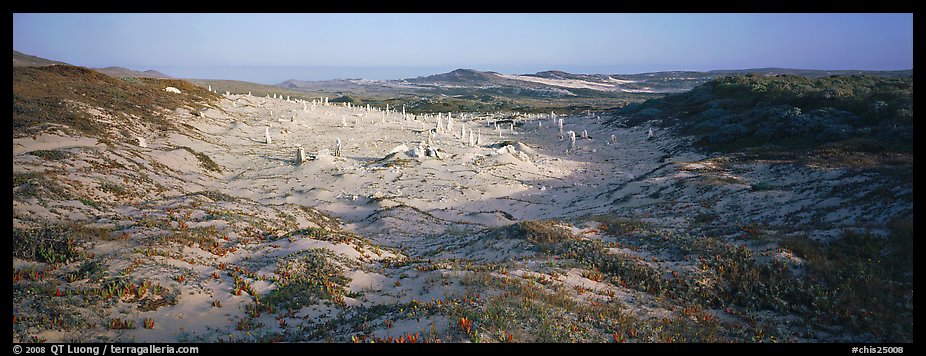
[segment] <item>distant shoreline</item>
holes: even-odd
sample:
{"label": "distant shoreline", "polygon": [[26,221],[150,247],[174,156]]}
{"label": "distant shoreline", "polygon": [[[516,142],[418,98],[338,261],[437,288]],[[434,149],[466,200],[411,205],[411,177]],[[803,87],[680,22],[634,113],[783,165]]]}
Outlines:
{"label": "distant shoreline", "polygon": [[[218,80],[237,80],[269,85],[275,85],[288,80],[315,81],[322,81],[346,79],[389,80],[397,80],[428,76],[452,71],[459,68],[455,66],[438,67],[430,66],[393,66],[371,67],[347,66],[143,66],[131,69],[142,71],[147,70],[155,70],[176,78]],[[640,75],[651,73],[680,72],[739,72],[771,70],[838,72],[889,72],[912,71],[912,69],[890,70],[869,70],[762,68],[703,70],[661,70],[654,68],[647,70],[632,70],[628,68],[621,70],[621,66],[608,66],[542,67],[526,66],[522,69],[506,68],[497,69],[490,66],[468,66],[480,71],[492,71],[508,75],[532,74],[544,71],[561,71],[576,74]]]}

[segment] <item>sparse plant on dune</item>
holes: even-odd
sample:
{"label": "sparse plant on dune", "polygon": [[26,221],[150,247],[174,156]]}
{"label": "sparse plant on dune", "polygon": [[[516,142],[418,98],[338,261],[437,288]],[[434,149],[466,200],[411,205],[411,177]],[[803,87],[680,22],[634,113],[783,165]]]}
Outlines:
{"label": "sparse plant on dune", "polygon": [[135,329],[136,325],[134,321],[130,320],[124,320],[116,318],[110,319],[109,328],[113,330]]}
{"label": "sparse plant on dune", "polygon": [[[890,342],[912,340],[912,220],[884,224],[867,219],[862,228],[833,235],[833,226],[853,226],[836,208],[816,209],[814,200],[781,218],[763,207],[808,192],[814,198],[830,192],[808,189],[795,175],[777,179],[780,159],[753,169],[749,159],[768,153],[749,152],[733,157],[690,158],[675,129],[664,127],[687,118],[703,123],[696,135],[713,135],[720,151],[753,145],[754,135],[788,128],[762,126],[769,119],[763,109],[730,108],[740,101],[675,103],[673,98],[621,110],[658,133],[646,141],[647,128],[630,129],[626,140],[574,140],[584,127],[603,136],[625,132],[594,125],[594,118],[553,114],[559,101],[507,114],[495,97],[484,98],[491,112],[451,116],[405,116],[406,104],[419,114],[429,106],[457,113],[466,101],[447,88],[447,98],[415,106],[407,98],[371,99],[397,109],[402,104],[403,117],[366,109],[371,121],[350,127],[349,140],[312,141],[320,129],[329,137],[346,134],[345,111],[364,111],[358,107],[236,97],[212,106],[199,89],[193,95],[203,100],[176,111],[183,138],[170,131],[174,124],[147,117],[141,127],[120,127],[126,116],[109,117],[119,125],[115,142],[93,133],[98,145],[84,144],[14,155],[13,305],[14,342],[26,341],[34,335],[100,335],[122,342],[136,336],[179,338],[196,342],[754,342],[848,339],[857,337]],[[29,149],[60,146],[19,136],[30,130],[73,136],[101,129],[99,120],[79,114],[43,124],[19,116],[57,113],[52,101],[32,102],[38,94],[34,86],[14,97],[14,146]],[[870,191],[856,191],[882,172],[839,172],[818,175],[859,182],[833,188],[832,197],[847,198],[830,206],[874,198],[904,202],[913,194],[886,184]],[[493,142],[477,146],[480,128],[507,129],[532,144],[531,162],[498,157]],[[779,113],[791,129],[808,129],[826,140],[851,132],[816,128],[814,118],[879,121],[821,108],[813,115],[790,108]],[[443,161],[411,156],[384,163],[377,160],[383,148],[406,138],[440,145]],[[158,331],[127,331],[143,320],[143,328],[155,330],[155,316],[192,309],[233,318],[196,318],[196,334],[158,324]],[[722,81],[713,96],[724,93],[747,98],[772,90],[774,100],[790,100],[771,80]],[[293,146],[315,149],[348,142],[352,155],[297,167],[290,165]],[[159,99],[118,86],[89,95],[92,99],[75,98],[50,89],[66,101],[100,102],[97,93],[121,108],[137,94],[142,101]],[[853,149],[896,153],[894,148],[855,142]],[[887,122],[907,125],[912,114],[885,113]],[[542,143],[570,132],[571,142],[555,142],[555,153]],[[48,214],[82,223],[43,224]],[[275,140],[261,141],[259,128],[274,127]],[[906,108],[895,96],[876,107]],[[333,209],[342,219],[292,201]],[[121,80],[142,88],[162,82]],[[134,140],[143,136],[153,143],[142,149]],[[544,129],[530,120],[554,120]],[[563,145],[580,155],[562,156]],[[370,239],[349,230],[372,232]],[[21,88],[24,71],[13,82]],[[904,91],[905,80],[891,88]]]}
{"label": "sparse plant on dune", "polygon": [[515,237],[523,238],[533,243],[542,245],[549,244],[553,244],[577,238],[567,228],[560,226],[554,221],[549,220],[547,221],[525,221],[512,225],[511,232]]}

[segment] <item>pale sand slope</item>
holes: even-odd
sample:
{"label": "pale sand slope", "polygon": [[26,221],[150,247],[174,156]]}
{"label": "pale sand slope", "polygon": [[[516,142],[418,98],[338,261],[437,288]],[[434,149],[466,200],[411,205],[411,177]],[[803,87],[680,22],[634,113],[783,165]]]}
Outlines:
{"label": "pale sand slope", "polygon": [[[596,124],[594,118],[566,118],[564,131],[590,131],[590,139],[578,138],[576,153],[564,154],[569,141],[560,141],[559,131],[550,119],[526,120],[512,132],[503,123],[500,138],[488,119],[465,118],[462,123],[480,132],[481,147],[466,147],[460,136],[460,116],[456,113],[452,133],[437,134],[434,144],[444,153],[443,159],[402,157],[410,162],[388,166],[378,161],[396,146],[404,144],[411,149],[428,137],[422,131],[433,128],[437,119],[404,120],[400,115],[330,106],[302,112],[301,104],[269,99],[265,109],[223,107],[230,115],[207,113],[208,121],[192,123],[203,132],[215,133],[216,146],[182,143],[208,155],[230,171],[217,189],[266,203],[286,202],[315,207],[343,218],[365,234],[385,231],[391,234],[404,232],[433,233],[448,223],[493,227],[527,219],[540,219],[606,213],[618,207],[635,209],[673,200],[672,211],[686,211],[701,202],[711,202],[709,209],[734,213],[760,214],[745,220],[758,220],[781,225],[817,218],[848,228],[859,222],[881,223],[903,211],[902,204],[877,212],[884,207],[844,204],[866,194],[865,190],[854,191],[852,196],[823,198],[825,188],[848,183],[866,183],[872,176],[841,177],[847,173],[840,169],[810,170],[794,166],[753,165],[738,168],[737,172],[722,172],[705,156],[675,148],[681,143],[670,134],[657,130],[655,140],[646,140],[645,129],[612,129]],[[303,146],[311,154],[324,149],[333,150],[336,138],[343,140],[342,157],[294,166],[296,146]],[[527,162],[486,147],[504,141],[518,141],[531,147]],[[718,189],[704,189],[707,178],[717,175],[736,183]],[[430,227],[397,223],[393,219],[419,219],[432,222]],[[775,186],[769,191],[750,191],[750,184],[765,182]],[[263,128],[270,125],[273,145],[263,144]],[[232,96],[239,101],[267,100]],[[618,136],[615,145],[608,142],[611,134]],[[345,116],[348,126],[341,127],[341,116]],[[267,117],[272,107],[277,118]],[[364,115],[360,124],[355,123],[357,115]],[[902,195],[904,187],[897,187],[897,193]],[[659,199],[648,197],[658,191]]]}
{"label": "pale sand slope", "polygon": [[[304,103],[232,94],[199,117],[177,111],[174,119],[191,127],[190,132],[147,137],[147,149],[120,142],[111,150],[87,138],[50,135],[14,140],[14,173],[43,172],[61,188],[99,203],[97,208],[78,199],[49,200],[15,189],[13,228],[41,226],[50,222],[80,221],[130,234],[128,238],[98,243],[92,251],[109,261],[109,271],[124,271],[139,257],[141,264],[126,275],[165,285],[176,302],[145,312],[125,302],[63,310],[78,319],[96,319],[96,326],[63,331],[33,325],[27,334],[53,341],[114,339],[124,341],[219,340],[268,340],[278,335],[287,340],[344,340],[354,333],[349,325],[333,329],[324,336],[295,332],[293,324],[309,330],[339,317],[340,306],[322,302],[285,316],[265,314],[250,319],[263,324],[259,331],[239,327],[252,297],[232,294],[232,265],[257,273],[245,276],[259,295],[278,287],[271,279],[281,264],[316,248],[331,251],[345,259],[335,262],[348,272],[346,306],[370,306],[461,298],[475,291],[465,281],[475,275],[454,261],[510,264],[509,274],[490,273],[497,278],[518,278],[524,274],[545,275],[581,301],[617,299],[643,318],[663,318],[673,310],[634,289],[591,281],[574,270],[554,272],[526,241],[492,237],[497,228],[525,220],[573,218],[603,214],[637,218],[653,224],[654,229],[708,231],[712,227],[691,221],[699,214],[714,213],[718,223],[761,221],[788,233],[800,232],[812,238],[828,237],[844,228],[875,226],[913,210],[909,203],[872,200],[865,194],[890,184],[873,175],[851,175],[842,170],[820,170],[792,165],[729,163],[686,150],[681,139],[657,128],[654,139],[646,139],[647,128],[608,128],[590,117],[566,117],[564,131],[576,131],[577,149],[566,153],[569,141],[549,117],[521,119],[512,131],[506,122],[496,132],[492,115],[453,114],[453,129],[435,135],[431,146],[440,149],[441,158],[410,156],[438,119],[330,105],[303,110]],[[370,321],[373,336],[382,337],[455,328],[455,320],[436,316],[428,318],[405,318],[383,328],[386,317]],[[199,229],[228,237],[218,242],[229,251],[221,255],[167,241],[175,232]],[[313,240],[299,230],[331,224],[318,210],[340,218],[348,229],[372,240],[345,238],[352,243]],[[661,257],[660,252],[614,247],[610,253],[625,254],[662,270],[694,271],[695,262]],[[154,319],[155,329],[104,330],[110,318]],[[448,262],[431,270],[418,270],[409,265],[388,268],[383,261],[409,257]],[[587,238],[613,242],[592,224],[571,228]],[[68,160],[46,160],[27,153],[47,149],[67,150]],[[221,172],[207,171],[191,151],[207,155],[221,167]],[[177,245],[166,253],[144,255],[143,248],[157,249],[165,243]],[[316,159],[296,164],[297,146]],[[790,316],[764,316],[775,325],[790,324]],[[890,191],[899,196],[912,191],[912,185],[899,184]],[[467,146],[470,129],[479,132],[479,146]],[[795,341],[805,340],[787,326],[780,333]],[[860,188],[836,195],[834,188],[850,183]],[[771,190],[752,191],[750,184],[772,182]],[[331,157],[337,137],[342,140],[341,157]],[[497,148],[502,141],[514,142],[514,151]],[[15,258],[15,269],[31,263]],[[273,143],[263,142],[267,126]],[[175,280],[181,273],[189,277],[183,283]],[[286,328],[277,324],[279,318],[288,319]],[[408,148],[389,155],[400,144]],[[590,139],[581,138],[581,131],[588,130]],[[276,236],[260,241],[261,233]],[[715,310],[720,319],[732,317]],[[460,136],[464,124],[467,137]]]}
{"label": "pale sand slope", "polygon": [[579,88],[608,91],[627,91],[619,86],[621,84],[636,83],[636,81],[615,79],[608,76],[608,83],[592,82],[582,80],[570,79],[556,79],[519,75],[496,74],[499,76],[508,79],[525,81],[555,86],[571,88]]}

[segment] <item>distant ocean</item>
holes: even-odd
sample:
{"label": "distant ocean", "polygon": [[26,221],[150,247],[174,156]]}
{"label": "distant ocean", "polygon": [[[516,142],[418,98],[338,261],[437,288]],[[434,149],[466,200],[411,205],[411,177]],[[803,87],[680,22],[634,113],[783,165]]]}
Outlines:
{"label": "distant ocean", "polygon": [[140,70],[155,70],[176,78],[217,79],[238,80],[271,85],[292,79],[310,81],[317,81],[339,79],[357,79],[388,80],[405,79],[444,73],[461,68],[473,69],[483,71],[493,71],[505,74],[529,74],[549,70],[559,70],[572,73],[593,74],[629,74],[670,69],[654,68],[650,66],[645,69],[641,66],[590,66],[580,65],[576,66],[538,65],[512,66],[424,66],[378,67],[318,66],[152,66],[146,67],[132,66],[131,69]]}
{"label": "distant ocean", "polygon": [[328,66],[155,66],[147,69],[153,69],[176,78],[219,79],[238,80],[270,85],[277,84],[290,79],[313,81],[340,79],[354,79],[358,78],[378,80],[386,80],[412,78],[450,71],[457,68],[431,67],[350,67]]}

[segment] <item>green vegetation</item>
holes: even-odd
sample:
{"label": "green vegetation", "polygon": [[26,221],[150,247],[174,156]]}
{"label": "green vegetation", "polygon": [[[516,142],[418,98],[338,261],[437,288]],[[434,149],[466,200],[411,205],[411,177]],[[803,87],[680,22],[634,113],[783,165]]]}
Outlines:
{"label": "green vegetation", "polygon": [[551,251],[565,258],[575,261],[581,267],[594,269],[610,277],[615,285],[628,286],[635,289],[652,294],[661,294],[668,288],[671,281],[662,278],[659,272],[631,258],[618,254],[610,254],[606,245],[600,241],[586,240],[577,240],[557,246]]}
{"label": "green vegetation", "polygon": [[100,208],[98,204],[92,200],[88,198],[79,197],[78,200],[83,204],[90,207],[98,209]]}
{"label": "green vegetation", "polygon": [[14,188],[30,182],[35,179],[40,179],[46,174],[43,172],[29,172],[27,173],[14,173],[12,183]]}
{"label": "green vegetation", "polygon": [[[839,325],[855,333],[869,333],[887,341],[909,340],[912,336],[912,222],[899,220],[890,225],[890,234],[886,237],[849,231],[830,242],[816,242],[803,237],[782,238],[766,235],[758,224],[747,224],[737,228],[747,235],[744,239],[761,243],[778,242],[778,254],[794,254],[801,262],[753,250],[737,240],[730,242],[711,236],[663,235],[650,230],[633,235],[626,235],[607,229],[607,233],[618,239],[613,245],[593,240],[575,240],[555,245],[549,251],[583,268],[599,271],[613,284],[635,289],[683,305],[714,309],[734,308],[749,312],[768,310],[799,316],[813,325]],[[609,246],[621,246],[635,251],[642,245],[654,253],[686,256],[696,267],[691,271],[669,271],[650,263],[658,260],[608,251]]]}
{"label": "green vegetation", "polygon": [[67,188],[58,182],[57,175],[49,172],[30,172],[26,173],[14,173],[13,178],[13,188],[20,187],[18,190],[14,191],[14,196],[27,197],[34,197],[40,200],[57,199],[69,200],[74,199]]}
{"label": "green vegetation", "polygon": [[29,229],[13,229],[13,257],[53,264],[61,262],[69,263],[82,257],[82,250],[79,246],[78,236],[85,235],[90,231],[74,226],[51,225],[43,228]]}
{"label": "green vegetation", "polygon": [[317,215],[309,213],[309,220],[323,227],[319,228],[307,228],[295,230],[283,235],[279,238],[288,238],[299,235],[316,240],[331,242],[337,244],[347,244],[352,245],[360,251],[370,249],[376,253],[381,249],[365,237],[354,233],[341,229],[336,220],[320,213]]}
{"label": "green vegetation", "polygon": [[34,151],[28,152],[28,154],[40,157],[46,160],[59,160],[67,158],[70,155],[66,152],[58,150],[38,150]]}
{"label": "green vegetation", "polygon": [[789,239],[782,242],[782,247],[791,250],[807,262],[807,280],[820,295],[813,301],[813,305],[822,310],[826,317],[850,328],[885,336],[887,340],[904,340],[912,337],[913,259],[913,232],[912,221],[896,221],[891,224],[890,233],[886,238],[873,235],[846,231],[842,237],[828,243]]}
{"label": "green vegetation", "polygon": [[137,77],[119,77],[119,79],[126,82],[135,85],[140,85],[138,86],[146,85],[144,81]]}
{"label": "green vegetation", "polygon": [[176,217],[179,227],[179,231],[175,234],[162,237],[161,240],[165,242],[171,242],[190,247],[198,246],[202,250],[217,256],[223,256],[228,253],[229,249],[221,245],[223,244],[216,240],[215,236],[219,235],[219,231],[214,226],[204,227],[189,228],[185,220]]}
{"label": "green vegetation", "polygon": [[348,95],[343,95],[336,98],[329,100],[330,102],[339,103],[345,102],[354,103],[355,99]]}
{"label": "green vegetation", "polygon": [[204,196],[213,200],[214,201],[224,201],[233,202],[238,200],[236,197],[216,191],[209,190],[211,191],[202,191],[195,193]]}
{"label": "green vegetation", "polygon": [[624,116],[626,125],[634,126],[650,120],[657,120],[664,127],[675,127],[683,133],[700,137],[698,144],[713,150],[736,151],[751,147],[769,146],[787,149],[815,148],[825,144],[845,150],[912,153],[913,95],[913,77],[891,78],[864,76],[836,76],[817,78],[784,75],[774,76],[747,75],[719,78],[697,87],[689,92],[673,95],[617,110],[616,114]]}
{"label": "green vegetation", "polygon": [[543,245],[554,244],[575,239],[576,237],[571,233],[569,229],[558,225],[557,221],[547,220],[545,221],[523,221],[512,225],[509,229],[511,235],[518,238],[522,238],[532,243],[543,246]]}
{"label": "green vegetation", "polygon": [[478,272],[464,279],[464,283],[477,291],[496,290],[500,292],[482,297],[481,292],[465,297],[464,301],[471,301],[449,311],[451,315],[461,315],[454,322],[466,320],[465,325],[459,325],[462,332],[470,341],[479,342],[493,341],[499,342],[610,342],[613,334],[630,331],[635,326],[639,329],[638,321],[623,312],[621,303],[616,300],[592,303],[575,301],[563,287],[550,293],[542,283],[532,279],[520,279],[492,276],[485,272]]}
{"label": "green vegetation", "polygon": [[324,249],[311,249],[279,262],[277,266],[276,274],[281,276],[277,288],[269,292],[265,297],[265,303],[278,306],[282,309],[298,309],[305,306],[314,304],[319,300],[329,300],[339,305],[343,304],[346,288],[350,280],[343,275],[343,268],[331,260],[339,257],[332,252]]}
{"label": "green vegetation", "polygon": [[95,280],[102,279],[105,275],[106,271],[106,267],[105,263],[97,259],[93,259],[91,260],[87,260],[81,265],[76,274],[77,277],[81,279],[86,279]]}
{"label": "green vegetation", "polygon": [[592,217],[592,220],[599,222],[599,230],[606,232],[612,235],[622,236],[641,231],[649,225],[638,219],[627,218],[611,215],[599,215]]}
{"label": "green vegetation", "polygon": [[105,181],[100,184],[101,190],[109,193],[119,197],[128,195],[130,193],[121,185]]}

